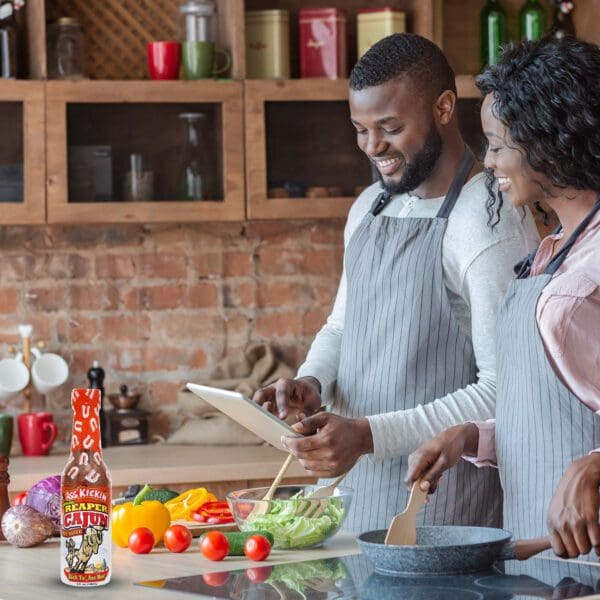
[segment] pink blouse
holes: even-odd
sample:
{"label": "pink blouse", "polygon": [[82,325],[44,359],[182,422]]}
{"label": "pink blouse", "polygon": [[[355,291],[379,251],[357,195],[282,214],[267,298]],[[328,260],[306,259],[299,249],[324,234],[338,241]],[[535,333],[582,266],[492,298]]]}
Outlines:
{"label": "pink blouse", "polygon": [[[589,408],[600,415],[600,212],[598,212],[573,246],[557,272],[543,290],[538,301],[536,315],[540,333],[548,359],[560,380]],[[478,455],[474,462],[480,466],[496,464],[494,432],[494,420],[477,424],[480,433]],[[562,233],[548,236],[542,240],[531,269],[531,276],[541,274],[551,259],[556,241],[562,237]]]}

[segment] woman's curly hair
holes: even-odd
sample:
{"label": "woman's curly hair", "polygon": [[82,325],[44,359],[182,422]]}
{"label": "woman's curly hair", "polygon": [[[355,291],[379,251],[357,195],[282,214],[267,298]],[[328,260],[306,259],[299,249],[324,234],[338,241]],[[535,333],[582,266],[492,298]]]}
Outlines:
{"label": "woman's curly hair", "polygon": [[[557,39],[548,37],[536,42],[512,43],[505,48],[497,64],[489,67],[475,81],[483,97],[492,94],[494,99],[492,109],[495,115],[506,127],[514,144],[521,152],[533,170],[545,176],[550,183],[557,187],[600,191],[600,50],[598,46],[568,37]],[[499,222],[503,196],[492,189],[493,175],[488,172],[487,184],[490,195],[486,204],[492,227]],[[539,181],[545,196],[551,192]]]}

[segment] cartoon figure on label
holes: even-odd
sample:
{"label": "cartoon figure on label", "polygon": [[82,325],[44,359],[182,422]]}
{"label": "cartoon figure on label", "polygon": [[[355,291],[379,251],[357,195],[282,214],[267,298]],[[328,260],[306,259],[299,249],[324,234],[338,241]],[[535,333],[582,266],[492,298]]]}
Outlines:
{"label": "cartoon figure on label", "polygon": [[87,564],[93,555],[97,554],[102,543],[103,539],[103,532],[107,529],[101,526],[91,525],[86,528],[79,548],[77,548],[74,541],[70,538],[66,540],[67,551],[66,560],[72,571],[81,573],[85,572]]}

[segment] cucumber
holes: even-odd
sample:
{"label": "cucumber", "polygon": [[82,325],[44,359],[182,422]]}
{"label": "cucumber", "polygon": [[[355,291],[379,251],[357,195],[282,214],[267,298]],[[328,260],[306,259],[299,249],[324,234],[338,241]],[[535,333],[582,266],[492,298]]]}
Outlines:
{"label": "cucumber", "polygon": [[176,492],[165,488],[161,488],[159,489],[152,489],[146,494],[144,496],[143,500],[146,501],[153,500],[157,500],[164,504],[170,500],[171,500],[180,494]]}
{"label": "cucumber", "polygon": [[[266,538],[272,546],[274,542],[274,538],[270,532],[257,530],[258,531],[234,532],[222,532],[228,540],[230,545],[228,556],[244,556],[244,546],[247,539],[254,535],[260,535]],[[199,539],[201,540],[203,536]]]}

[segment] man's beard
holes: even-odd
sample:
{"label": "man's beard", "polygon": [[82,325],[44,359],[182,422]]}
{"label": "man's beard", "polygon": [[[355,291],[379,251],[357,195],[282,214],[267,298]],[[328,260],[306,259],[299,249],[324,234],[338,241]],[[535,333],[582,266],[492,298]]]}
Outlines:
{"label": "man's beard", "polygon": [[442,139],[436,128],[434,122],[432,125],[421,150],[417,153],[411,162],[405,165],[404,170],[400,181],[385,180],[382,174],[377,170],[378,177],[384,190],[391,195],[407,193],[420,186],[431,174],[441,154],[442,148]]}

